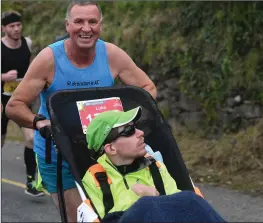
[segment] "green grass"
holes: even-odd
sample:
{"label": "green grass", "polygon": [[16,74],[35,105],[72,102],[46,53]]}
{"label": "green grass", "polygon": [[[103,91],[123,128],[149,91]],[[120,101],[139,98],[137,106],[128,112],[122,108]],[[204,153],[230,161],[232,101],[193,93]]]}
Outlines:
{"label": "green grass", "polygon": [[233,189],[245,192],[252,194],[263,195],[263,118],[257,125],[249,128],[236,134],[231,134],[225,135],[218,140],[210,140],[204,139],[192,134],[186,133],[186,131],[176,132],[174,134],[181,152],[191,176],[195,182],[208,183],[208,184],[224,186]]}

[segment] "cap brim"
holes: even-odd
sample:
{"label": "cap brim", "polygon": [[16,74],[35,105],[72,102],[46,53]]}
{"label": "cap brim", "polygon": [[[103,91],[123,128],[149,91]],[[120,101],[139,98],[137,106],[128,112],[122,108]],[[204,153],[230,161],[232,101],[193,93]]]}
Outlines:
{"label": "cap brim", "polygon": [[117,122],[117,123],[114,124],[113,128],[116,128],[127,124],[133,121],[137,122],[136,121],[141,117],[141,107],[136,107],[138,108],[135,108],[126,112],[123,112],[121,116],[119,118]]}

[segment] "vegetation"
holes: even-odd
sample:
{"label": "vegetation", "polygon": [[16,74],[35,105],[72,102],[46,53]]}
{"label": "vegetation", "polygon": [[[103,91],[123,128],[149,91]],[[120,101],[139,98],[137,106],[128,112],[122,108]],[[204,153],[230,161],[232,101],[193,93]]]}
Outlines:
{"label": "vegetation", "polygon": [[219,185],[228,187],[236,190],[240,190],[255,195],[259,195],[263,196],[263,119],[255,126],[251,127],[236,134],[231,134],[225,135],[218,140],[211,140],[201,139],[195,135],[179,130],[181,131],[175,133],[176,139],[191,176],[196,182],[207,183],[214,185]]}
{"label": "vegetation", "polygon": [[[201,102],[203,107],[207,114],[210,124],[215,124],[218,120],[216,109],[222,105],[227,97],[233,94],[240,94],[247,100],[251,100],[257,103],[263,104],[263,56],[262,52],[263,38],[263,2],[189,2],[163,1],[144,2],[130,1],[110,2],[106,1],[100,3],[104,14],[104,26],[102,38],[107,41],[114,42],[128,52],[132,57],[147,73],[159,76],[157,82],[175,76],[179,78],[181,90]],[[65,34],[64,19],[68,0],[64,2],[58,1],[11,1],[2,3],[2,11],[13,8],[21,12],[24,17],[25,34],[30,35],[34,41],[35,53],[54,41],[56,37]]]}

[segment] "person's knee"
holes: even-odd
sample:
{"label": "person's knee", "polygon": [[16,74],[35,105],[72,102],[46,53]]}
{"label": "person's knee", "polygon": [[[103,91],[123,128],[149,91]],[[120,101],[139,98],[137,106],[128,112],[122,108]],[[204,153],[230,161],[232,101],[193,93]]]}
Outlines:
{"label": "person's knee", "polygon": [[26,139],[24,143],[27,148],[32,148],[33,150],[33,139]]}
{"label": "person's knee", "polygon": [[[67,217],[69,222],[76,222],[77,220],[77,209],[81,203],[82,201],[79,193],[77,189],[78,188],[70,188],[72,189],[65,190],[64,193],[65,204],[67,213]],[[58,200],[57,193],[52,193],[51,195],[53,200],[59,210],[59,204]]]}
{"label": "person's knee", "polygon": [[25,142],[24,142],[26,147],[31,148],[33,148],[34,132],[34,131],[33,129],[29,129],[23,128],[24,136],[24,138]]}

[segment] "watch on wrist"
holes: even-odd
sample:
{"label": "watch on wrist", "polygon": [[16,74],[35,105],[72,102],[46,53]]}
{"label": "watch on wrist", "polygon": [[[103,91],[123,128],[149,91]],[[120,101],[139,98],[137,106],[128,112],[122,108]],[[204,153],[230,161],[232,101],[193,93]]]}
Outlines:
{"label": "watch on wrist", "polygon": [[33,122],[33,126],[35,130],[38,130],[36,126],[37,122],[42,120],[46,120],[46,117],[45,116],[41,114],[37,114],[34,119]]}

